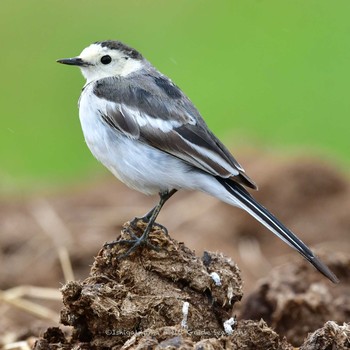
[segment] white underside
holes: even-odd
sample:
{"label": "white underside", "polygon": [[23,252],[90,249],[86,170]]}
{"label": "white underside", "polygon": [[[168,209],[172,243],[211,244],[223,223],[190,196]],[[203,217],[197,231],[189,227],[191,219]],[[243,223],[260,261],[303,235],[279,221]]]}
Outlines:
{"label": "white underside", "polygon": [[97,111],[105,112],[108,105],[108,101],[97,98],[92,92],[92,84],[88,84],[83,92],[80,101],[80,110],[79,114],[82,128],[86,142],[93,155],[117,177],[121,181],[131,188],[146,194],[155,194],[165,190],[178,189],[192,189],[202,191],[214,196],[227,203],[240,206],[233,196],[211,175],[198,170],[177,158],[138,141],[127,137],[104,123]]}

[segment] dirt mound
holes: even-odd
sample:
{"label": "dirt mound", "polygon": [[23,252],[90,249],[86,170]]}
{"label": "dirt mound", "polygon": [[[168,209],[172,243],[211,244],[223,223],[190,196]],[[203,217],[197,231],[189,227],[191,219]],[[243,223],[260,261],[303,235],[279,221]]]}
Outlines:
{"label": "dirt mound", "polygon": [[316,270],[311,272],[305,262],[301,261],[297,263],[285,265],[274,269],[268,277],[260,280],[254,291],[246,298],[240,313],[239,319],[265,320],[279,335],[284,336],[294,345],[299,345],[303,343],[306,334],[322,327],[325,322],[332,320],[341,323],[349,321],[350,309],[350,255],[332,253],[329,257],[324,255],[323,259],[339,278],[341,283],[336,286],[324,281]]}
{"label": "dirt mound", "polygon": [[[74,327],[72,336],[66,338],[58,328],[49,329],[41,340],[37,341],[34,349],[50,349],[57,348],[72,349],[77,347],[102,349],[107,348],[135,349],[164,348],[181,348],[185,349],[200,348],[222,349],[226,348],[239,349],[243,347],[265,349],[292,349],[285,341],[281,341],[276,333],[263,322],[242,321],[236,326],[236,320],[232,316],[234,304],[242,298],[242,283],[239,269],[231,260],[217,253],[205,252],[202,258],[196,257],[193,251],[169,237],[156,227],[150,235],[150,242],[156,249],[143,248],[123,259],[119,259],[126,249],[122,244],[105,245],[96,258],[89,277],[84,282],[69,282],[62,289],[64,307],[61,313],[61,323]],[[120,240],[130,239],[131,224],[126,224],[123,228]],[[141,234],[146,225],[140,221],[131,232]]]}
{"label": "dirt mound", "polygon": [[[293,349],[292,345],[301,345],[307,333],[321,327],[326,323],[324,328],[309,336],[301,348],[310,349],[312,345],[319,344],[318,349],[328,349],[333,346],[349,345],[347,336],[350,330],[348,325],[340,326],[333,320],[343,323],[348,315],[348,309],[343,307],[350,304],[349,275],[350,256],[337,256],[327,260],[343,282],[342,290],[335,289],[318,272],[310,273],[303,263],[290,265],[272,272],[247,299],[238,320],[233,316],[235,303],[240,301],[243,295],[241,275],[237,265],[221,254],[205,252],[201,259],[183,244],[172,239],[159,227],[155,227],[150,236],[150,242],[155,249],[144,247],[124,258],[120,258],[128,247],[118,243],[106,245],[99,253],[91,269],[90,276],[82,282],[69,282],[61,289],[64,307],[61,311],[61,323],[72,327],[72,333],[66,336],[57,328],[49,329],[41,340],[36,341],[34,349],[41,350],[86,348],[103,349],[147,349],[151,348],[212,349]],[[127,223],[117,241],[130,239],[134,234],[141,235],[146,225],[140,221],[135,227]],[[288,336],[289,343],[282,335]],[[261,318],[267,321],[271,328]]]}
{"label": "dirt mound", "polygon": [[[73,338],[82,341],[88,340],[92,346],[107,347],[122,345],[136,332],[157,334],[160,329],[167,326],[181,325],[191,333],[194,340],[200,340],[204,335],[212,337],[220,335],[223,331],[223,324],[231,317],[232,307],[242,296],[242,284],[239,270],[233,262],[219,254],[207,252],[201,259],[196,257],[192,251],[172,239],[159,229],[151,233],[150,241],[158,250],[144,248],[123,259],[119,258],[127,248],[117,243],[111,247],[107,246],[100,251],[91,270],[90,277],[83,282],[70,282],[62,288],[63,300],[65,307],[61,313],[61,323],[75,327]],[[120,239],[130,239],[130,225],[125,225]],[[147,225],[140,223],[138,227],[140,234]],[[211,275],[216,272],[219,279],[215,282]]]}

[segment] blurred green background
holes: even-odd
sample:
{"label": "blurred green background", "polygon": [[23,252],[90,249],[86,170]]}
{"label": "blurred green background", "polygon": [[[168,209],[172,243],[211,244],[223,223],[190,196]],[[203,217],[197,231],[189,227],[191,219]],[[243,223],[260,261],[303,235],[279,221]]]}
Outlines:
{"label": "blurred green background", "polygon": [[79,70],[56,64],[55,59],[78,55],[84,47],[97,40],[118,39],[136,48],[158,68],[173,79],[189,96],[199,109],[211,128],[231,148],[245,146],[286,151],[312,151],[330,158],[335,158],[347,167],[350,163],[349,109],[350,53],[350,0],[270,0],[225,0],[221,1],[203,0],[130,0],[126,1],[88,0],[81,1],[63,0],[1,0],[0,11],[1,62],[0,175],[0,192],[6,192],[64,184],[99,175],[104,171],[85,146],[78,119],[77,101],[84,82]]}

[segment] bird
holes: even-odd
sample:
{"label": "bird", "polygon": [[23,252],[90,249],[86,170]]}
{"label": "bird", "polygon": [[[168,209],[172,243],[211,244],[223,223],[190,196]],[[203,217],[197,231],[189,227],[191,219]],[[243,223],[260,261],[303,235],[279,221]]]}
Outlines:
{"label": "bird", "polygon": [[131,247],[125,255],[129,255],[142,245],[147,244],[148,236],[163,205],[179,190],[195,190],[203,192],[233,206],[243,209],[305,258],[322,274],[334,283],[340,282],[336,276],[299,238],[253,197],[247,189],[257,190],[257,186],[226,147],[210,130],[198,110],[181,89],[169,78],[156,69],[139,51],[117,40],[96,41],[84,49],[79,56],[57,60],[58,63],[79,67],[86,81],[79,99],[79,117],[86,144],[94,156],[121,181],[129,187],[147,195],[159,194],[159,203],[141,219],[147,224],[140,237],[133,234],[130,240],[125,240]]}

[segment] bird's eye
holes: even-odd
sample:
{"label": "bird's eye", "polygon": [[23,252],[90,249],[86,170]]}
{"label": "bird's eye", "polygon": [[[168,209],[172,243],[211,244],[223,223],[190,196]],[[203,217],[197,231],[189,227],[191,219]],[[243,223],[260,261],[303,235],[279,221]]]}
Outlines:
{"label": "bird's eye", "polygon": [[110,63],[112,60],[112,58],[108,55],[104,55],[106,56],[102,56],[100,60],[102,64],[106,64],[105,65]]}

